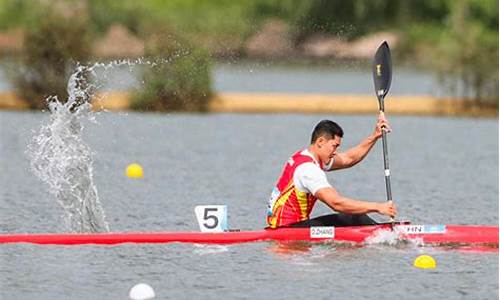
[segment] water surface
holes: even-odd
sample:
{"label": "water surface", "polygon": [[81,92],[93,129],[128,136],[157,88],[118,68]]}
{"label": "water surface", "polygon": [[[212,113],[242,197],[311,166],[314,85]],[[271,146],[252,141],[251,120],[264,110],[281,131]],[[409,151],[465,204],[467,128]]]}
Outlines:
{"label": "water surface", "polygon": [[[173,244],[165,245],[76,246],[0,245],[0,299],[126,299],[129,288],[140,281],[154,286],[159,299],[202,298],[256,299],[272,296],[277,299],[299,298],[336,299],[394,298],[413,299],[498,299],[498,250],[489,253],[423,247],[372,245],[361,248],[336,244],[280,246],[274,243],[265,242],[221,247]],[[307,144],[312,127],[322,118],[330,118],[340,123],[346,132],[342,149],[353,146],[372,131],[375,123],[375,116],[298,115],[170,114],[103,113],[97,116],[97,123],[84,122],[83,138],[92,150],[94,162],[94,179],[111,231],[197,230],[193,209],[198,204],[228,204],[231,228],[254,229],[263,228],[267,197],[288,156]],[[418,223],[498,224],[498,121],[494,119],[411,117],[390,117],[394,131],[388,136],[394,197],[402,217]],[[44,184],[31,173],[25,152],[29,140],[47,118],[48,114],[28,112],[0,112],[0,232],[66,232],[62,209]],[[330,173],[327,178],[346,196],[369,200],[385,200],[381,145],[377,144],[364,161],[352,169]],[[413,258],[423,253],[433,255],[439,264],[436,270],[420,270],[412,267]],[[144,167],[145,179],[132,181],[124,176],[125,166],[136,161]],[[318,204],[312,215],[329,212],[324,205]]]}
{"label": "water surface", "polygon": [[[364,65],[339,63],[339,65],[311,66],[276,65],[267,63],[249,62],[248,63],[222,64],[216,64],[212,70],[213,89],[218,92],[269,93],[291,93],[342,94],[374,94],[371,69]],[[446,96],[452,95],[448,89],[442,85],[431,72],[404,68],[399,68],[395,72],[391,89],[391,95],[423,95]],[[123,66],[106,71],[106,76],[101,76],[104,91],[122,90],[133,90],[141,87],[140,71],[141,67]],[[12,86],[8,81],[6,76],[0,68],[0,91],[12,90]]]}

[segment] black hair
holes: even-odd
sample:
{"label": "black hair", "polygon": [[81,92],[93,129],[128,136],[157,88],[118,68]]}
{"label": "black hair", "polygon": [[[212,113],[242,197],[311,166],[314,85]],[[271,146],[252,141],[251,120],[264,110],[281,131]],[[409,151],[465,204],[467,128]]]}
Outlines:
{"label": "black hair", "polygon": [[313,144],[319,137],[324,136],[328,138],[329,139],[333,138],[336,136],[342,138],[344,133],[343,132],[342,128],[336,123],[332,121],[328,120],[321,120],[314,128],[311,138],[311,144]]}

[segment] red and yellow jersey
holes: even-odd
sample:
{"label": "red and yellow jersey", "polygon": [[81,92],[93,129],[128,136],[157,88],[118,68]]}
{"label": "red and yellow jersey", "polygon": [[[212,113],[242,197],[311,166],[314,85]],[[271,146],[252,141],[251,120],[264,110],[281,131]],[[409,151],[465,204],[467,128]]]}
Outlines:
{"label": "red and yellow jersey", "polygon": [[[269,200],[267,214],[267,223],[269,227],[274,228],[290,225],[302,221],[307,220],[317,199],[314,195],[297,188],[294,182],[294,175],[296,168],[305,163],[310,163],[319,164],[310,156],[305,154],[304,151],[298,151],[289,159],[274,189]],[[319,167],[322,168],[321,164]]]}

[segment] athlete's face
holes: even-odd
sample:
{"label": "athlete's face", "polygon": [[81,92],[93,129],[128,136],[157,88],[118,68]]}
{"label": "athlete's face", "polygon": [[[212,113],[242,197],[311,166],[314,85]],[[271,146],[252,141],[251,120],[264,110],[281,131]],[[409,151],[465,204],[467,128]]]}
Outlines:
{"label": "athlete's face", "polygon": [[324,137],[319,138],[322,139],[319,144],[319,157],[324,164],[326,164],[333,158],[341,144],[341,138],[337,136],[334,136],[334,138],[328,139]]}

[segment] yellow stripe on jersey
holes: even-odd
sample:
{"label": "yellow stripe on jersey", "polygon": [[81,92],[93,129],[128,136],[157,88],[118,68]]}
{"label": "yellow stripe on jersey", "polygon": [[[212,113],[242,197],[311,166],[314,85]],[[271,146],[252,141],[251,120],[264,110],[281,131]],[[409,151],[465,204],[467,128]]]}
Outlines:
{"label": "yellow stripe on jersey", "polygon": [[295,188],[295,192],[298,204],[299,204],[300,210],[301,219],[303,220],[307,219],[308,201],[308,196],[307,192],[299,191],[299,190]]}

